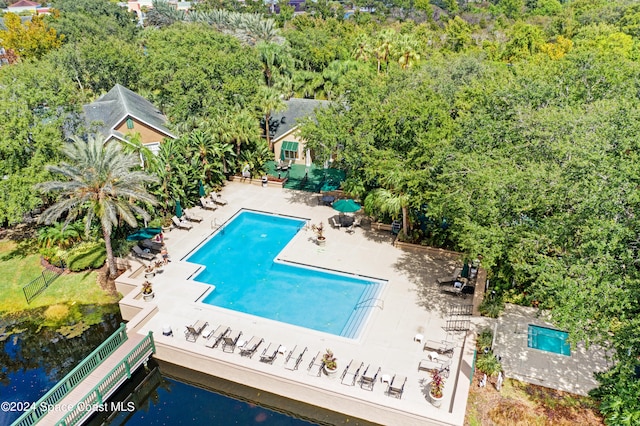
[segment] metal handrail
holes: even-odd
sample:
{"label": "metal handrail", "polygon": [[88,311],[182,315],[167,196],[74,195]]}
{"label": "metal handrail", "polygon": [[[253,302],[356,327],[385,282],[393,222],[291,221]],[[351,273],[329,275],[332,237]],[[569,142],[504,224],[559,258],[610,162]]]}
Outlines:
{"label": "metal handrail", "polygon": [[155,353],[155,346],[153,336],[153,332],[149,331],[148,335],[130,351],[116,366],[77,403],[73,407],[57,424],[59,426],[67,426],[81,424],[87,416],[91,415],[93,411],[92,408],[104,403],[106,398],[110,395],[112,390],[117,387],[124,378],[128,379],[140,360],[145,359],[145,362],[151,354]]}
{"label": "metal handrail", "polygon": [[123,322],[118,329],[89,355],[85,358],[70,372],[32,406],[32,408],[21,415],[12,426],[30,426],[34,424],[47,414],[47,407],[54,405],[61,400],[70,392],[104,360],[127,340],[126,326]]}
{"label": "metal handrail", "polygon": [[[357,303],[354,309],[357,309],[365,306],[364,304],[368,302],[372,301],[376,302],[375,304],[371,305],[366,305],[369,306],[378,307],[383,310],[384,308],[384,300],[380,298],[370,298],[358,303]],[[380,302],[380,307],[377,303],[378,302]]]}

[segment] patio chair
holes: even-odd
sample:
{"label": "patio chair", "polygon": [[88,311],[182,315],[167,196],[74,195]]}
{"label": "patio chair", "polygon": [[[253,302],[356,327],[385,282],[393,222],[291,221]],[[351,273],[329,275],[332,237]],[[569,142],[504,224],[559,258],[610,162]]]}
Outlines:
{"label": "patio chair", "polygon": [[184,212],[184,216],[183,216],[187,221],[200,223],[201,221],[202,223],[203,219],[202,217],[195,214],[188,210],[185,210]]}
{"label": "patio chair", "polygon": [[220,325],[207,337],[207,341],[205,344],[206,347],[212,348],[216,348],[222,340],[225,335],[230,332],[231,328],[225,325]]}
{"label": "patio chair", "polygon": [[423,350],[425,351],[438,353],[436,354],[441,355],[445,355],[452,359],[455,347],[452,342],[445,342],[447,341],[437,342],[428,340],[424,343]]}
{"label": "patio chair", "polygon": [[285,368],[293,371],[297,370],[301,362],[303,357],[307,350],[307,347],[300,351],[296,345],[293,350],[289,352],[285,360]]}
{"label": "patio chair", "polygon": [[337,221],[336,221],[334,217],[330,217],[328,221],[331,226],[336,229],[340,229],[341,228],[341,224]]}
{"label": "patio chair", "polygon": [[193,228],[193,225],[186,221],[180,219],[176,216],[172,216],[172,221],[175,227],[179,229],[190,230]]}
{"label": "patio chair", "polygon": [[204,328],[208,325],[208,322],[199,320],[192,325],[186,326],[185,335],[187,341],[195,342],[202,332]]}
{"label": "patio chair", "polygon": [[395,397],[401,399],[407,379],[405,376],[395,374],[393,377],[387,388],[387,395]]}
{"label": "patio chair", "polygon": [[161,243],[147,239],[146,240],[142,240],[139,244],[139,245],[156,253],[160,253],[162,249],[162,243]]}
{"label": "patio chair", "polygon": [[208,200],[204,197],[200,197],[200,201],[201,207],[207,210],[215,211],[218,208],[213,201]]}
{"label": "patio chair", "polygon": [[397,235],[400,231],[402,228],[402,222],[394,220],[392,223],[391,228],[391,232],[393,235]]}
{"label": "patio chair", "polygon": [[241,356],[248,356],[250,359],[256,351],[259,346],[264,342],[264,339],[256,336],[254,336],[249,340],[247,341],[239,347]]}
{"label": "patio chair", "polygon": [[211,196],[212,201],[216,204],[223,206],[228,204],[228,202],[223,198],[222,198],[221,194],[213,192],[210,196]]}
{"label": "patio chair", "polygon": [[239,331],[232,331],[223,337],[222,342],[222,348],[223,352],[229,352],[233,353],[240,338],[243,332]]}
{"label": "patio chair", "polygon": [[272,364],[275,360],[282,346],[283,345],[277,345],[277,346],[271,343],[263,350],[263,351],[260,357],[260,361],[265,363]]}
{"label": "patio chair", "polygon": [[146,252],[137,245],[134,245],[132,248],[133,253],[136,257],[147,260],[155,260],[156,256],[150,252]]}
{"label": "patio chair", "polygon": [[311,374],[317,375],[319,377],[321,374],[324,363],[322,355],[322,352],[319,351],[316,356],[312,359],[307,369],[310,375]]}
{"label": "patio chair", "polygon": [[341,379],[341,383],[347,385],[354,386],[356,382],[357,377],[364,363],[358,360],[353,359],[345,369],[342,374]]}
{"label": "patio chair", "polygon": [[360,385],[362,389],[373,391],[374,386],[377,381],[377,378],[381,370],[381,368],[377,366],[373,366],[369,364],[361,376],[360,381]]}

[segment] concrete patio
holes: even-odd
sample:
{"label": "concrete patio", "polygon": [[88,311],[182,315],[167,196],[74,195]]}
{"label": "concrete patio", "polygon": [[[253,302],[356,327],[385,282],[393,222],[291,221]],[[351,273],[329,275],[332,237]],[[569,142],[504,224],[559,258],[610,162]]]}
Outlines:
{"label": "concrete patio", "polygon": [[571,355],[567,356],[528,347],[528,328],[530,324],[544,327],[555,328],[553,325],[538,317],[538,309],[507,304],[504,312],[495,324],[494,341],[493,349],[495,354],[501,356],[501,361],[506,376],[525,382],[573,393],[581,395],[585,395],[598,384],[592,373],[606,370],[611,367],[605,352],[600,347],[592,346],[588,349],[581,343],[571,349]]}
{"label": "concrete patio", "polygon": [[[120,303],[123,316],[128,322],[129,332],[146,333],[153,330],[157,349],[156,358],[195,370],[376,423],[412,425],[462,425],[464,420],[475,345],[474,332],[445,332],[447,314],[452,305],[471,302],[440,293],[435,282],[437,277],[449,275],[460,262],[454,257],[393,247],[391,233],[358,227],[353,235],[327,226],[327,219],[337,213],[330,207],[318,205],[318,194],[230,182],[221,193],[228,203],[215,211],[195,210],[204,220],[189,231],[175,229],[164,234],[171,260],[153,279],[155,298],[150,302],[143,302],[140,292],[142,274],[139,265],[132,261],[130,271],[117,279],[118,288],[125,296]],[[304,218],[315,224],[324,221],[327,240],[326,247],[316,246],[312,230],[301,230],[279,255],[279,259],[373,277],[388,281],[380,296],[383,302],[373,309],[358,338],[350,339],[220,308],[199,302],[212,287],[191,280],[201,266],[182,260],[226,221],[243,208]],[[312,358],[327,348],[332,349],[338,359],[339,375],[353,358],[379,367],[386,380],[397,374],[408,377],[401,399],[386,396],[387,384],[378,379],[372,391],[342,384],[340,378],[333,379],[307,371]],[[184,328],[198,320],[207,321],[213,327],[222,324],[243,332],[243,340],[257,334],[266,340],[253,358],[206,347],[201,337],[194,344],[184,338]],[[455,346],[450,375],[446,382],[442,407],[436,408],[427,399],[429,375],[417,368],[420,361],[428,357],[421,344],[413,339],[419,333],[427,340],[451,340]],[[296,346],[308,348],[298,370],[292,371],[284,368],[285,355]],[[287,348],[271,365],[259,362],[259,355],[270,342]],[[168,325],[173,331],[173,336],[163,336],[162,331]]]}

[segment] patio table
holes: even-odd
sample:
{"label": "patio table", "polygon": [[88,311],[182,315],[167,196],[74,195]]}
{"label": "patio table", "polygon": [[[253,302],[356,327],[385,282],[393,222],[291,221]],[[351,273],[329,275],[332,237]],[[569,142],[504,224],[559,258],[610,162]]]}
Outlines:
{"label": "patio table", "polygon": [[335,199],[335,197],[330,195],[326,195],[321,197],[323,198],[321,199],[324,204],[325,205],[329,206]]}

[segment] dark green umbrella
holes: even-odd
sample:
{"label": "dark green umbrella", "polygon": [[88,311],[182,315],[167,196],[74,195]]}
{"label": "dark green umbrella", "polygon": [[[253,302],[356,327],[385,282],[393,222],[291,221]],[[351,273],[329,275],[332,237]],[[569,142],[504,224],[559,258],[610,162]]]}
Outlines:
{"label": "dark green umbrella", "polygon": [[199,185],[199,196],[201,197],[205,197],[206,195],[205,187],[204,186],[201,180],[198,181]]}
{"label": "dark green umbrella", "polygon": [[333,208],[338,211],[344,213],[352,213],[357,211],[361,209],[361,206],[352,199],[340,199],[342,200],[335,201],[332,205]]}
{"label": "dark green umbrella", "polygon": [[179,200],[175,200],[175,213],[178,218],[182,217],[183,213]]}
{"label": "dark green umbrella", "polygon": [[152,227],[150,228],[144,228],[140,229],[126,237],[126,240],[131,241],[139,241],[152,238],[162,232],[162,228],[158,227]]}

